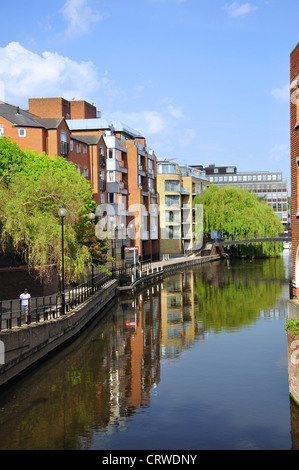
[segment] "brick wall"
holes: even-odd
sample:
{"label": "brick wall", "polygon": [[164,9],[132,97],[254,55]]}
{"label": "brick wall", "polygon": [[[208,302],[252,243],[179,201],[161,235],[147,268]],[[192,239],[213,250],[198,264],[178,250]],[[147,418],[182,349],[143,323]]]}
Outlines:
{"label": "brick wall", "polygon": [[41,118],[60,118],[58,117],[70,118],[71,112],[70,106],[70,102],[62,98],[34,98],[29,100],[29,112]]}
{"label": "brick wall", "polygon": [[69,101],[65,99],[60,97],[56,98],[33,98],[29,99],[29,112],[38,116],[42,118],[56,118],[63,117],[66,119],[85,119],[96,118],[97,114],[97,110],[95,106],[87,102],[82,100],[74,101]]}
{"label": "brick wall", "polygon": [[36,297],[54,294],[54,293],[58,292],[59,284],[58,276],[56,266],[52,267],[51,275],[49,279],[45,279],[41,281],[38,275],[39,274],[37,269],[31,269],[29,270],[27,266],[19,266],[21,267],[4,268],[0,268],[0,283],[1,287],[0,294],[0,300],[4,300],[17,299],[23,291],[25,287],[27,288],[32,297]]}
{"label": "brick wall", "polygon": [[291,212],[292,234],[292,255],[293,277],[293,289],[292,294],[293,298],[299,298],[299,278],[298,274],[296,280],[296,255],[299,242],[299,216],[297,219],[296,215],[299,211],[298,191],[299,177],[298,163],[295,158],[299,156],[299,124],[298,117],[299,109],[299,94],[298,96],[299,89],[296,83],[299,78],[299,43],[290,55],[290,78],[291,88],[290,92],[291,96],[290,103],[290,125],[291,155]]}
{"label": "brick wall", "polygon": [[70,102],[71,110],[71,119],[87,119],[96,118],[97,116],[97,110],[95,106],[87,102],[82,100],[83,101],[72,101]]}

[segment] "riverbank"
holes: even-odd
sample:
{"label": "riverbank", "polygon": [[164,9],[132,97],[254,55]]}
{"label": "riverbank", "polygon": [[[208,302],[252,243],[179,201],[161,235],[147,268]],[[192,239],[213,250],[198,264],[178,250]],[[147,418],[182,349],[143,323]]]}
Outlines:
{"label": "riverbank", "polygon": [[117,289],[118,295],[126,294],[130,294],[143,287],[150,284],[154,280],[160,277],[164,277],[165,275],[170,274],[180,269],[188,268],[194,266],[216,261],[222,259],[222,255],[213,255],[209,256],[199,256],[175,258],[167,260],[151,263],[151,266],[143,269],[134,281],[129,284],[125,286],[118,286]]}
{"label": "riverbank", "polygon": [[151,283],[159,277],[172,273],[179,269],[184,269],[196,265],[216,261],[221,259],[220,255],[204,257],[189,257],[166,260],[160,262],[152,263],[150,271],[144,270],[139,278],[135,279],[132,283],[126,286],[120,287],[118,281],[114,280],[106,287],[95,292],[82,303],[65,314],[39,323],[25,324],[9,329],[0,331],[0,344],[4,352],[0,355],[3,359],[0,363],[0,387],[18,376],[28,369],[47,357],[51,353],[73,339],[96,317],[104,316],[107,311],[116,300],[118,295],[129,294]]}

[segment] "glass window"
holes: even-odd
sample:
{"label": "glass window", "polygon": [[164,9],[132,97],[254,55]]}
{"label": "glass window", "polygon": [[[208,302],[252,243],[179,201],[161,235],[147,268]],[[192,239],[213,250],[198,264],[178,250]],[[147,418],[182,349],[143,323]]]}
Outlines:
{"label": "glass window", "polygon": [[179,181],[173,180],[165,180],[165,191],[175,191],[179,192]]}
{"label": "glass window", "polygon": [[165,205],[168,207],[172,206],[179,207],[180,205],[180,203],[179,196],[166,195],[165,198]]}
{"label": "glass window", "polygon": [[19,138],[20,137],[26,137],[26,129],[20,128],[18,131]]}

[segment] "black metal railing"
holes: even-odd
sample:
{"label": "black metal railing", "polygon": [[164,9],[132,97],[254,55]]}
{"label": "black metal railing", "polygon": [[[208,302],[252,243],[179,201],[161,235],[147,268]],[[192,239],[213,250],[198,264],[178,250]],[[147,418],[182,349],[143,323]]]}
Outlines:
{"label": "black metal railing", "polygon": [[[27,324],[37,323],[57,318],[63,315],[62,302],[62,296],[60,292],[52,295],[31,298],[26,309],[22,306],[22,301],[19,299],[6,300],[0,301],[0,331],[17,327]],[[113,280],[112,276],[102,272],[90,275],[87,281],[78,285],[70,287],[65,290],[65,314],[84,302],[97,291],[109,284]]]}

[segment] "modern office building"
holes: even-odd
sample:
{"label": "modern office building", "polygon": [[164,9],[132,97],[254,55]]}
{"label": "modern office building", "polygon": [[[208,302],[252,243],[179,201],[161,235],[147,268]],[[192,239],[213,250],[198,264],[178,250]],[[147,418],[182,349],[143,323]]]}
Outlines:
{"label": "modern office building", "polygon": [[239,172],[236,166],[221,166],[209,165],[208,167],[194,166],[194,168],[198,168],[204,171],[207,179],[209,180],[210,184],[215,184],[221,187],[229,185],[247,189],[255,193],[260,197],[266,200],[267,204],[271,206],[280,219],[286,230],[288,230],[290,222],[289,217],[288,191],[287,184],[287,180],[283,178],[282,172],[260,171],[262,172]]}
{"label": "modern office building", "polygon": [[160,248],[161,254],[183,254],[200,248],[200,241],[195,238],[195,213],[194,198],[202,192],[209,184],[202,171],[186,166],[182,166],[167,160],[157,162],[157,188],[159,195],[160,203],[159,207],[160,219]]}

